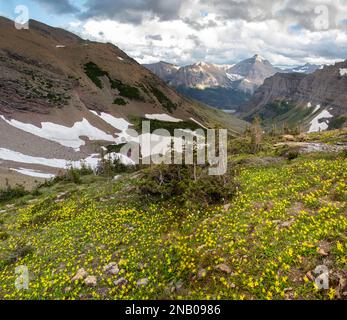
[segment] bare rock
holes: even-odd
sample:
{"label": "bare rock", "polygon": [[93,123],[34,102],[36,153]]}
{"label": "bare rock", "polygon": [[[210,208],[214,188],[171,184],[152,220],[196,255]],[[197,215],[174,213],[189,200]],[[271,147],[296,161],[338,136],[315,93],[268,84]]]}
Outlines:
{"label": "bare rock", "polygon": [[294,220],[289,220],[291,221],[286,221],[282,223],[281,224],[280,226],[284,228],[289,228],[294,222]]}
{"label": "bare rock", "polygon": [[285,135],[281,137],[286,141],[295,141],[295,137],[292,135]]}
{"label": "bare rock", "polygon": [[122,286],[127,284],[129,282],[123,277],[121,278],[120,278],[114,281],[114,285],[117,286]]}
{"label": "bare rock", "polygon": [[220,264],[215,267],[215,269],[216,269],[225,273],[231,274],[231,270],[229,266],[223,263],[224,264]]}
{"label": "bare rock", "polygon": [[119,272],[120,271],[118,266],[117,263],[113,262],[110,263],[103,268],[103,270],[106,274],[113,275],[117,275]]}
{"label": "bare rock", "polygon": [[226,211],[228,211],[230,209],[231,205],[229,202],[227,205],[226,203],[223,207],[223,210]]}
{"label": "bare rock", "polygon": [[83,280],[88,275],[84,268],[80,268],[82,269],[79,269],[75,275],[71,280],[71,281],[75,282],[73,281]]}
{"label": "bare rock", "polygon": [[327,242],[321,242],[318,247],[317,250],[318,253],[323,256],[328,256],[331,250],[331,244]]}
{"label": "bare rock", "polygon": [[84,281],[85,284],[90,287],[95,287],[97,284],[97,278],[94,276],[88,276]]}

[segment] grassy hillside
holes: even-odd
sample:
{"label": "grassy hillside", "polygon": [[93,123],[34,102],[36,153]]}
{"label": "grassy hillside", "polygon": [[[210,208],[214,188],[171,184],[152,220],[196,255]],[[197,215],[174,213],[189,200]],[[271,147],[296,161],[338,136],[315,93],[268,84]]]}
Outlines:
{"label": "grassy hillside", "polygon": [[[182,299],[330,299],[345,298],[347,274],[347,227],[346,200],[347,161],[345,152],[299,154],[290,161],[285,157],[279,157],[274,144],[278,142],[275,138],[268,138],[257,155],[235,150],[230,158],[230,167],[236,171],[234,184],[237,188],[231,199],[216,205],[177,205],[170,199],[153,199],[138,192],[146,176],[143,172],[125,173],[115,180],[87,174],[77,183],[63,181],[45,185],[28,195],[0,203],[0,298],[11,299]],[[314,284],[314,268],[322,264],[329,268],[330,289],[320,291]],[[15,267],[26,265],[30,273],[29,290],[15,290]],[[313,135],[308,138],[315,141],[320,140],[333,144],[345,140],[345,134],[337,131],[319,135]],[[235,146],[242,141],[232,140],[230,144]]]}

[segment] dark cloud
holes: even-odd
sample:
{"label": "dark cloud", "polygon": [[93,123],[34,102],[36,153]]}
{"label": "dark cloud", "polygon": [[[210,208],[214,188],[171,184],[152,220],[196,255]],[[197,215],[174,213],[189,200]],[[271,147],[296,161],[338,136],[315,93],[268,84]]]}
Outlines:
{"label": "dark cloud", "polygon": [[148,35],[146,36],[146,40],[149,40],[162,41],[162,36],[158,34],[156,35]]}
{"label": "dark cloud", "polygon": [[74,14],[78,12],[79,10],[78,8],[72,5],[69,1],[70,0],[33,0],[36,2],[40,4],[50,10],[54,13],[59,14]]}
{"label": "dark cloud", "polygon": [[201,47],[202,45],[202,43],[198,36],[197,36],[193,34],[192,34],[188,36],[187,39],[193,41],[196,48],[197,47]]}
{"label": "dark cloud", "polygon": [[190,19],[191,18],[183,18],[183,21],[191,27],[196,30],[202,30],[208,28],[212,28],[217,26],[217,23],[214,21],[210,19],[207,23],[202,23],[198,21]]}
{"label": "dark cloud", "polygon": [[83,18],[107,18],[116,20],[122,22],[127,22],[135,24],[140,24],[145,16],[156,17],[163,21],[175,19],[179,17],[179,13],[182,3],[187,0],[170,0],[166,1],[160,0],[87,0],[84,6],[88,9],[80,16]]}
{"label": "dark cloud", "polygon": [[255,22],[264,21],[272,19],[279,21],[284,25],[299,24],[304,28],[312,31],[319,29],[319,17],[327,13],[328,23],[326,29],[332,29],[336,28],[336,17],[338,9],[337,5],[338,1],[333,0],[329,3],[320,2],[316,0],[307,0],[303,1],[291,0],[277,0],[279,1],[268,0],[200,0],[200,3],[210,7],[212,11],[217,14],[217,19],[221,21],[238,19],[250,22]]}

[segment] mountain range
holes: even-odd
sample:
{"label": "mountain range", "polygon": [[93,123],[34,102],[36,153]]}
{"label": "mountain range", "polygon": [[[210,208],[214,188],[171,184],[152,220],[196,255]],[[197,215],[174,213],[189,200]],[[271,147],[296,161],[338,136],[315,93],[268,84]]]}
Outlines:
{"label": "mountain range", "polygon": [[322,66],[308,64],[290,69],[281,69],[273,66],[269,61],[257,54],[250,58],[242,61],[234,65],[220,65],[203,62],[201,61],[191,65],[179,67],[179,66],[165,62],[161,62],[143,65],[150,70],[178,91],[190,97],[213,107],[226,110],[238,110],[238,107],[249,100],[257,88],[263,84],[265,79],[279,72],[285,72],[290,73],[295,72],[308,74],[314,72]]}

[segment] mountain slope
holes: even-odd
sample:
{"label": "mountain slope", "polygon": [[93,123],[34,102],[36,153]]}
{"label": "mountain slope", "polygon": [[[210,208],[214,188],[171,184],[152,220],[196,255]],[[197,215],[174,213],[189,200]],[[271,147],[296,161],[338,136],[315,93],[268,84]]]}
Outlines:
{"label": "mountain slope", "polygon": [[215,65],[203,62],[199,62],[192,65],[181,67],[176,73],[173,79],[170,81],[170,85],[177,87],[181,87],[196,88],[202,90],[206,88],[221,87],[230,87],[230,82],[226,76],[225,71],[221,68]]}
{"label": "mountain slope", "polygon": [[161,62],[150,64],[144,64],[143,66],[151,71],[164,81],[167,82],[171,81],[175,76],[180,67],[166,62],[161,61]]}
{"label": "mountain slope", "polygon": [[101,145],[117,143],[127,129],[132,127],[131,120],[135,117],[141,119],[149,115],[163,115],[168,119],[196,126],[196,122],[209,126],[221,125],[219,119],[224,118],[224,128],[241,132],[245,127],[245,122],[224,114],[222,117],[206,107],[199,105],[178,94],[157,77],[113,45],[86,41],[64,30],[50,27],[31,19],[29,30],[16,30],[12,21],[0,17],[0,118],[0,177],[3,181],[10,175],[16,174],[21,179],[23,173],[39,178],[45,175],[57,174],[70,160],[76,165],[82,158],[95,166]]}
{"label": "mountain slope", "polygon": [[246,104],[241,109],[246,119],[250,119],[257,115],[259,115],[270,122],[281,123],[286,122],[290,125],[294,126],[301,125],[303,130],[312,131],[316,131],[343,126],[346,122],[347,108],[347,61],[330,66],[326,66],[310,75],[300,74],[278,74],[265,80],[264,84],[255,93],[252,99]]}

